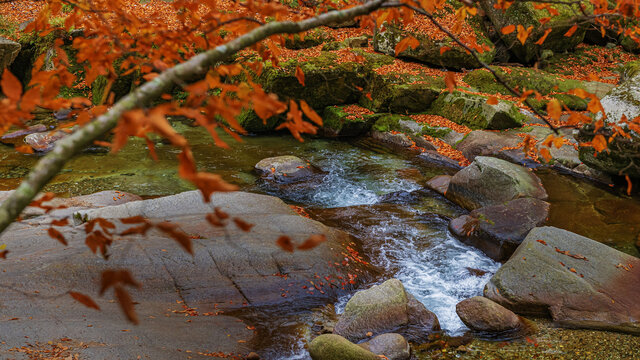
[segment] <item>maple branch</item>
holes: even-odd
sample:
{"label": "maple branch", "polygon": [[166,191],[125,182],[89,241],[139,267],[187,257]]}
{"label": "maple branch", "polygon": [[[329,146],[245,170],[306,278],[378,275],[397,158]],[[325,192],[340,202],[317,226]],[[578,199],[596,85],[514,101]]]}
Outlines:
{"label": "maple branch", "polygon": [[372,0],[349,9],[332,11],[307,19],[296,22],[286,21],[268,23],[211,50],[198,54],[187,61],[168,69],[116,102],[108,111],[74,133],[58,141],[52,151],[39,160],[19,186],[0,206],[0,234],[4,231],[18,216],[37,194],[63,167],[75,154],[101,136],[114,128],[124,113],[161,96],[173,86],[177,78],[192,81],[206,74],[210,67],[239,51],[271,36],[279,34],[294,34],[332,23],[340,23],[373,12],[390,0]]}
{"label": "maple branch", "polygon": [[[437,27],[456,43],[470,53],[474,58],[482,67],[490,72],[496,80],[498,82],[503,85],[506,89],[517,97],[521,98],[524,96],[520,92],[511,86],[492,68],[487,64],[481,60],[477,51],[471,48],[459,39],[458,37],[443,26],[436,20],[432,14],[421,8],[405,3],[399,3],[396,2],[385,4],[381,7],[386,7],[399,6],[406,7],[416,12],[425,16]],[[553,130],[555,134],[559,134],[558,129],[545,118],[529,101],[528,97],[525,97],[523,103],[529,107],[538,118],[548,125],[551,130]]]}

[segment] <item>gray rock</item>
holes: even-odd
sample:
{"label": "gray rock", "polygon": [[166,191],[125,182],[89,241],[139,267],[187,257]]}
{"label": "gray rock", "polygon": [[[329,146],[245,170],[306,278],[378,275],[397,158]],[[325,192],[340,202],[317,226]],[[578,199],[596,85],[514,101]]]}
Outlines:
{"label": "gray rock", "polygon": [[282,156],[267,158],[263,159],[255,165],[255,169],[261,176],[264,179],[281,183],[288,183],[301,181],[309,178],[319,171],[313,166],[312,164],[295,156]]}
{"label": "gray rock", "polygon": [[372,131],[372,136],[374,139],[384,143],[386,143],[398,148],[408,148],[414,144],[412,142],[406,134],[400,133],[383,132],[377,131]]}
{"label": "gray rock", "polygon": [[535,198],[520,198],[501,204],[484,207],[474,210],[468,215],[464,215],[450,221],[449,228],[454,235],[469,244],[481,250],[488,256],[497,261],[504,261],[508,259],[524,239],[530,230],[544,224],[549,214],[549,203]]}
{"label": "gray rock", "polygon": [[466,299],[460,302],[456,306],[456,312],[466,326],[475,331],[495,333],[500,333],[510,331],[516,331],[521,329],[525,326],[521,321],[518,315],[489,299],[481,296],[477,296],[472,298]]}
{"label": "gray rock", "polygon": [[438,175],[427,181],[426,186],[427,187],[443,195],[445,195],[451,179],[451,175]]}
{"label": "gray rock", "polygon": [[0,74],[2,74],[3,70],[8,67],[14,61],[18,54],[21,48],[20,44],[14,41],[1,37],[0,38]]}
{"label": "gray rock", "polygon": [[60,130],[55,130],[51,132],[32,133],[24,137],[24,142],[30,146],[35,150],[39,152],[48,152],[54,149],[55,143],[59,140],[64,138],[70,134],[66,131]]}
{"label": "gray rock", "polygon": [[419,330],[419,336],[424,337],[433,332],[439,330],[439,324],[436,316],[420,303],[411,298],[400,281],[396,279],[390,279],[379,285],[374,286],[366,290],[358,291],[348,302],[344,311],[334,329],[334,333],[343,336],[351,341],[359,341],[368,337],[367,333],[380,334],[415,325]]}
{"label": "gray rock", "polygon": [[309,354],[313,360],[380,360],[380,358],[375,354],[353,343],[341,336],[332,334],[324,334],[315,338],[309,345]]}
{"label": "gray rock", "polygon": [[433,114],[442,116],[458,124],[465,125],[473,129],[484,129],[499,130],[518,127],[522,126],[526,118],[512,102],[501,100],[495,106],[487,103],[488,98],[481,95],[472,94],[461,91],[454,91],[452,92],[442,93],[433,103],[430,110]]}
{"label": "gray rock", "polygon": [[434,150],[428,150],[421,152],[418,156],[419,159],[433,165],[447,167],[456,170],[458,170],[462,168],[458,161],[445,156]]}
{"label": "gray rock", "polygon": [[541,316],[549,316],[560,325],[567,327],[609,330],[640,334],[640,259],[623,253],[590,239],[565,230],[552,227],[540,227],[532,230],[510,259],[496,273],[485,287],[483,295],[517,313]]}
{"label": "gray rock", "polygon": [[466,208],[471,210],[486,206],[496,205],[522,197],[531,197],[543,200],[547,199],[547,194],[538,177],[529,170],[525,168],[497,158],[478,156],[469,166],[461,170],[452,177],[446,195],[449,199]]}
{"label": "gray rock", "polygon": [[383,355],[390,360],[408,360],[411,356],[409,343],[407,341],[402,335],[395,333],[387,333],[385,334],[379,335],[368,341],[358,345],[365,349],[370,351],[378,355]]}

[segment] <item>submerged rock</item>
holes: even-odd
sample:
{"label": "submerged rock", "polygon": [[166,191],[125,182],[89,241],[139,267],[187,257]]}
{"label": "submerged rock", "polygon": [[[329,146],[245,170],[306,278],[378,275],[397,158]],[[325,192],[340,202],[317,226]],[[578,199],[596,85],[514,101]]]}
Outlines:
{"label": "submerged rock", "polygon": [[282,156],[267,158],[263,159],[255,165],[255,170],[265,179],[274,181],[280,183],[291,183],[306,180],[320,171],[308,162],[294,156],[286,155],[288,156]]}
{"label": "submerged rock", "polygon": [[369,333],[376,335],[404,328],[412,330],[408,335],[410,340],[418,340],[422,338],[426,338],[429,334],[440,330],[439,322],[435,314],[428,310],[410,294],[406,292],[402,283],[396,279],[390,279],[379,285],[375,285],[367,290],[358,291],[348,302],[344,311],[334,329],[334,333],[343,336],[352,341],[359,341],[367,338]]}
{"label": "submerged rock", "polygon": [[544,201],[533,198],[519,198],[506,203],[479,208],[466,215],[453,219],[449,224],[449,228],[454,235],[463,241],[481,250],[488,256],[497,261],[504,261],[508,259],[520,244],[531,229],[543,225],[548,217],[550,204]]}
{"label": "submerged rock", "polygon": [[341,336],[333,334],[324,334],[315,338],[309,345],[309,354],[313,360],[380,360],[380,357],[372,352],[367,350],[364,348],[353,343]]}
{"label": "submerged rock", "polygon": [[496,273],[485,287],[483,295],[517,313],[541,316],[549,316],[561,326],[619,331],[640,334],[640,259],[623,253],[590,239],[565,230],[552,227],[540,227],[532,230],[510,259]]}
{"label": "submerged rock", "polygon": [[459,302],[456,306],[456,312],[466,326],[475,331],[493,333],[516,332],[525,328],[524,324],[520,317],[511,311],[489,299],[481,296],[476,296]]}
{"label": "submerged rock", "polygon": [[378,355],[384,355],[389,360],[408,360],[411,355],[409,343],[407,341],[402,335],[395,333],[387,333],[385,334],[379,335],[368,341],[357,345]]}
{"label": "submerged rock", "polygon": [[490,157],[478,156],[469,166],[461,170],[452,177],[446,194],[447,198],[466,208],[471,210],[486,206],[496,205],[519,198],[530,197],[543,200],[547,199],[547,194],[538,177],[529,170],[521,166],[510,163],[504,160]]}

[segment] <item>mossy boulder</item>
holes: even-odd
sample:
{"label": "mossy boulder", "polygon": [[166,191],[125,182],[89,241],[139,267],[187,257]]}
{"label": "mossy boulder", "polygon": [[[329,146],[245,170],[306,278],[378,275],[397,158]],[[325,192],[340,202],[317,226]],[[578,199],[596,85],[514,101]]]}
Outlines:
{"label": "mossy boulder", "polygon": [[364,35],[359,37],[348,38],[341,41],[334,41],[328,42],[322,46],[322,51],[332,51],[339,50],[347,48],[363,48],[369,46],[369,37]]}
{"label": "mossy boulder", "polygon": [[[384,23],[384,31],[379,31],[375,34],[373,42],[375,50],[386,54],[395,56],[395,47],[402,39],[411,36],[417,39],[421,43],[414,49],[408,48],[397,55],[403,58],[408,58],[429,64],[433,66],[450,68],[455,69],[466,69],[477,68],[481,66],[479,62],[470,54],[447,37],[436,39],[429,34],[413,31],[402,30],[398,25]],[[491,42],[477,26],[472,26],[480,45],[485,45],[491,49],[485,51],[480,54],[480,60],[486,63],[491,63],[495,55],[495,51]],[[449,50],[441,53],[440,49],[447,46]],[[418,19],[415,21],[430,21],[427,19]]]}
{"label": "mossy boulder", "polygon": [[276,127],[281,124],[284,120],[284,116],[280,115],[273,116],[265,120],[261,119],[252,109],[244,109],[236,119],[239,125],[243,127],[243,129],[250,133],[265,133],[275,131]]}
{"label": "mossy boulder", "polygon": [[303,34],[295,34],[290,37],[285,38],[285,48],[296,50],[309,48],[321,45],[322,44],[333,39],[328,32],[321,28],[317,28]]}
{"label": "mossy boulder", "polygon": [[[572,50],[584,40],[587,24],[580,24],[573,35],[569,37],[564,36],[567,32],[576,22],[575,18],[581,14],[580,5],[584,5],[586,12],[592,11],[593,7],[588,1],[584,1],[580,4],[553,4],[553,8],[558,11],[558,15],[551,16],[546,9],[535,9],[536,4],[532,2],[514,2],[507,10],[497,9],[493,6],[497,4],[497,0],[481,0],[480,4],[487,17],[503,41],[513,54],[523,63],[531,63],[537,60],[542,50],[548,49],[558,53]],[[525,28],[533,27],[523,46],[517,38],[517,31],[507,34],[502,34],[501,29],[510,25],[521,25]],[[552,29],[542,45],[535,44],[543,35],[548,28]],[[545,25],[541,25],[540,19],[551,18]]]}
{"label": "mossy boulder", "polygon": [[309,352],[311,359],[316,360],[379,360],[380,358],[375,354],[353,343],[341,336],[333,334],[324,334],[315,338],[309,345]]}
{"label": "mossy boulder", "polygon": [[[576,96],[566,93],[572,89],[592,90],[593,86],[581,81],[569,79],[565,79],[559,76],[544,71],[531,68],[511,67],[493,68],[510,86],[521,90],[530,89],[538,91],[541,95],[548,95],[557,99],[567,106],[570,110],[586,110],[587,106],[587,101]],[[465,83],[485,93],[496,94],[513,95],[505,86],[495,80],[494,76],[487,69],[480,69],[469,72],[464,78]],[[544,109],[546,105],[546,100],[538,104],[539,108]]]}
{"label": "mossy boulder", "polygon": [[[117,76],[110,88],[109,92],[114,94],[114,102],[125,96],[135,88],[140,80],[140,74],[136,71],[126,74],[127,69],[121,69],[122,59],[119,59],[114,62],[114,67],[116,70]],[[98,104],[102,101],[108,82],[107,78],[101,75],[96,78],[91,85],[92,93],[92,101],[94,104]]]}
{"label": "mossy boulder", "polygon": [[473,129],[487,129],[498,130],[522,126],[526,118],[512,102],[501,100],[495,105],[487,104],[488,97],[472,94],[461,91],[454,91],[441,94],[433,104],[429,110],[430,113],[445,117],[458,124],[467,126]]}
{"label": "mossy boulder", "polygon": [[346,111],[344,106],[335,105],[326,107],[323,114],[323,125],[320,131],[322,135],[331,137],[356,136],[362,135],[368,132],[373,124],[381,115],[377,114],[357,114]]}
{"label": "mossy boulder", "polygon": [[378,74],[374,72],[373,77],[367,89],[367,93],[360,97],[359,103],[363,106],[375,112],[408,113],[418,113],[426,111],[445,87],[444,80],[441,78],[424,75],[398,74]]}
{"label": "mossy boulder", "polygon": [[[303,60],[291,59],[283,63],[278,67],[267,65],[262,74],[256,81],[260,83],[267,92],[276,93],[281,100],[302,99],[315,109],[322,112],[326,106],[356,103],[360,97],[367,83],[367,79],[371,66],[365,61],[361,63],[353,61],[342,62],[337,54],[330,52],[322,52],[319,56]],[[304,87],[299,81],[296,76],[297,66],[304,72],[305,83]]]}

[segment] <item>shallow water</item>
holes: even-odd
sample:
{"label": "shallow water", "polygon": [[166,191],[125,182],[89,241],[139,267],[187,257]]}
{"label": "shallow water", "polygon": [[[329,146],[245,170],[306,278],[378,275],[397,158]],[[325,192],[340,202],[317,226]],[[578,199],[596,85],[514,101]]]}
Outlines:
{"label": "shallow water", "polygon": [[[200,169],[217,173],[244,190],[276,195],[288,202],[307,208],[312,217],[351,233],[360,239],[372,262],[385,268],[384,279],[394,276],[402,281],[407,289],[437,315],[444,330],[451,335],[461,335],[466,329],[455,313],[455,304],[463,299],[480,294],[484,285],[500,265],[473,248],[465,245],[454,239],[447,229],[448,219],[464,212],[436,193],[420,190],[425,180],[446,170],[415,163],[367,145],[319,139],[298,142],[289,136],[246,137],[240,144],[223,135],[231,148],[227,150],[215,147],[205,130],[175,123],[176,129],[188,138]],[[168,195],[192,189],[191,185],[178,178],[176,168],[178,150],[157,141],[158,162],[151,159],[143,142],[133,140],[119,154],[84,153],[74,158],[46,189],[68,196],[87,194],[106,189],[114,189],[146,196]],[[623,199],[593,185],[552,173],[545,173],[541,176],[550,195],[551,208],[550,223],[598,240],[630,253],[638,251],[631,245],[640,230],[640,203],[635,199]],[[269,330],[270,341],[259,344],[263,357],[277,359],[307,359],[303,338],[308,331],[311,313],[293,314],[276,313],[245,315],[261,322],[260,327]],[[309,160],[326,172],[313,183],[279,187],[260,182],[253,172],[253,165],[263,158],[279,155],[295,155]],[[0,190],[13,189],[36,161],[38,156],[18,154],[10,148],[0,145]],[[346,298],[335,305],[339,312],[345,306]]]}

